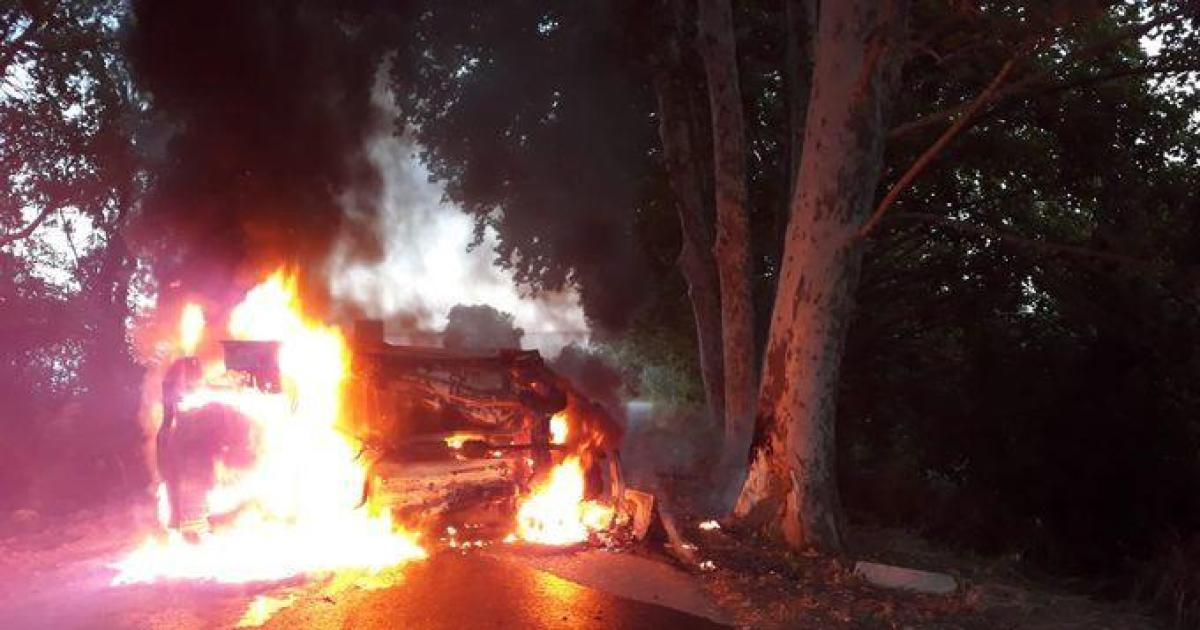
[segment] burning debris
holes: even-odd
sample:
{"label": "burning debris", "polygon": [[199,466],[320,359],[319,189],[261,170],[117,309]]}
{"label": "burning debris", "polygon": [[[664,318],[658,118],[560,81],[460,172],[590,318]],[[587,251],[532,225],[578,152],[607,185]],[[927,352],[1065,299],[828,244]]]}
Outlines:
{"label": "burning debris", "polygon": [[562,545],[586,541],[592,532],[608,529],[614,518],[613,507],[598,502],[585,500],[585,477],[583,468],[578,457],[571,456],[554,468],[545,482],[534,489],[532,493],[522,504],[518,513],[518,536],[525,541],[543,544]]}
{"label": "burning debris", "polygon": [[[351,342],[336,329],[307,317],[292,280],[280,271],[252,290],[229,315],[222,359],[214,359],[204,312],[195,304],[183,308],[177,342],[180,355],[165,373],[157,445],[159,515],[163,529],[115,565],[114,585],[178,578],[232,582],[267,581],[343,569],[381,570],[428,554],[418,542],[418,531],[442,531],[441,543],[459,549],[482,547],[490,540],[551,545],[578,545],[618,525],[632,525],[615,447],[618,431],[601,409],[548,369],[535,351],[502,350],[482,356],[436,349],[399,347],[385,343],[379,324],[360,324]],[[470,523],[469,541],[451,523]]]}

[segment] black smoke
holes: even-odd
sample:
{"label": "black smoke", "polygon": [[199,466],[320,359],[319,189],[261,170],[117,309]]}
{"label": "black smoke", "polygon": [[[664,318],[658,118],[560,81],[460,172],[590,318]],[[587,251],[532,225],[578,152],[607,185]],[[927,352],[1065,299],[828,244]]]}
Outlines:
{"label": "black smoke", "polygon": [[[136,84],[148,97],[153,128],[143,134],[143,148],[151,153],[151,187],[134,230],[137,241],[152,261],[163,292],[179,289],[215,297],[242,289],[265,269],[282,263],[297,266],[307,293],[323,296],[322,262],[337,238],[349,235],[353,255],[366,260],[378,255],[382,247],[371,228],[380,176],[363,155],[364,139],[386,130],[390,122],[372,103],[372,89],[387,48],[389,25],[401,15],[376,2],[345,2],[209,0],[134,0],[126,44]],[[158,151],[151,150],[153,136],[165,137]]]}

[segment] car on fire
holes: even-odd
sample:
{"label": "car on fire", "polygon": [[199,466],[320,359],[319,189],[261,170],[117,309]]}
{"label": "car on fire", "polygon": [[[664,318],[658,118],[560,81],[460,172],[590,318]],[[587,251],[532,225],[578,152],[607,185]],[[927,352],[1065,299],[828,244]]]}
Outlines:
{"label": "car on fire", "polygon": [[[511,522],[518,497],[567,456],[579,457],[585,472],[587,496],[619,506],[625,493],[617,447],[621,430],[608,413],[547,366],[537,351],[514,349],[464,351],[441,348],[392,345],[385,341],[381,321],[358,321],[351,346],[351,369],[346,391],[347,429],[361,446],[358,455],[368,470],[361,500],[376,509],[390,510],[397,519],[432,528],[447,522],[470,522],[480,529]],[[214,507],[210,493],[222,471],[244,466],[253,455],[252,427],[234,410],[217,404],[188,405],[186,393],[203,377],[197,359],[185,356],[170,367],[163,382],[162,421],[157,437],[158,467],[169,497],[170,526],[194,536],[231,517],[239,508],[236,502]],[[224,341],[225,378],[268,394],[281,392],[277,343],[266,341]]]}

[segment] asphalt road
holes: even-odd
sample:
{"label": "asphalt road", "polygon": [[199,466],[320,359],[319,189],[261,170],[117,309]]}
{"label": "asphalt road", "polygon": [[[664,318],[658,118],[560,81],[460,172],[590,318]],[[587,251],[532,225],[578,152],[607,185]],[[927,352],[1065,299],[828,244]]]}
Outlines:
{"label": "asphalt road", "polygon": [[[603,576],[587,586],[586,566],[616,567],[602,558],[577,563],[569,581],[516,556],[449,552],[401,568],[382,581],[340,576],[317,583],[301,580],[286,584],[246,586],[187,583],[108,587],[105,575],[88,566],[86,574],[69,570],[39,590],[6,600],[0,607],[0,628],[135,628],[184,630],[236,626],[257,601],[263,628],[431,628],[723,628],[703,615],[704,609],[688,612],[613,594],[623,588],[605,589]],[[677,595],[689,587],[685,577],[651,577],[634,597],[646,600],[645,594],[657,590],[664,601],[695,602],[694,595]],[[622,563],[643,562],[648,570],[657,562],[619,557]],[[628,569],[616,571],[627,578]]]}
{"label": "asphalt road", "polygon": [[264,628],[447,628],[715,628],[722,627],[704,618],[657,605],[626,599],[558,577],[547,572],[484,555],[442,554],[427,562],[416,564],[406,569],[404,583],[385,590],[366,591],[351,606],[291,607],[271,618]]}

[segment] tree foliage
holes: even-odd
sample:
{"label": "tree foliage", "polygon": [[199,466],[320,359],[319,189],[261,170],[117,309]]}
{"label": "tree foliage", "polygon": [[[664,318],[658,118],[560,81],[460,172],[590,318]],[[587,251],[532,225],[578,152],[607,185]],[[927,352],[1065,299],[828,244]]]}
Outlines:
{"label": "tree foliage", "polygon": [[394,87],[403,123],[411,126],[432,176],[446,184],[446,195],[476,217],[481,231],[487,225],[501,233],[497,261],[512,269],[518,281],[534,288],[557,289],[571,281],[578,285],[589,316],[600,325],[621,326],[648,289],[642,275],[646,256],[633,237],[662,175],[650,152],[656,133],[644,60],[628,53],[635,43],[626,18],[638,3],[582,2],[555,7],[542,3],[498,3],[456,0],[424,4],[392,63]]}
{"label": "tree foliage", "polygon": [[488,305],[460,305],[453,306],[448,314],[442,341],[444,347],[454,349],[499,349],[520,348],[524,331],[514,325],[514,318],[512,314],[502,312]]}
{"label": "tree foliage", "polygon": [[[135,415],[141,379],[126,338],[126,320],[131,314],[130,290],[136,264],[122,234],[141,183],[133,142],[137,102],[117,38],[122,14],[120,2],[10,2],[0,13],[0,175],[6,182],[0,197],[0,390],[11,405],[3,417],[5,477],[0,495],[14,502],[53,503],[55,498],[94,500],[140,486],[140,437]],[[49,473],[30,473],[54,461]]]}
{"label": "tree foliage", "polygon": [[[935,532],[994,552],[1015,550],[1059,570],[1101,570],[1146,554],[1166,530],[1195,531],[1199,506],[1188,489],[1200,480],[1196,459],[1197,356],[1189,340],[1200,334],[1195,266],[1198,159],[1195,94],[1172,88],[1176,81],[1195,82],[1195,73],[1145,73],[1146,68],[1182,68],[1180,52],[1195,45],[1194,32],[1176,28],[1163,35],[1159,55],[1147,56],[1137,39],[1123,40],[1081,63],[1063,62],[1112,40],[1114,34],[1146,20],[1146,7],[1118,6],[1100,18],[1079,19],[1060,44],[1029,60],[1024,77],[1047,73],[1024,97],[1001,101],[940,158],[936,170],[901,197],[882,233],[873,238],[850,340],[841,409],[843,479],[851,506],[891,522],[919,522]],[[931,112],[962,101],[939,98],[944,84],[931,73],[955,71],[941,52],[912,61],[931,75],[927,80],[913,67],[913,104],[926,102]],[[986,69],[975,70],[976,86],[998,67],[1015,42],[995,52]],[[884,476],[911,492],[881,493],[872,489]],[[1016,16],[999,19],[996,30],[1027,38],[1020,28],[1005,24]],[[892,162],[893,179],[913,153]],[[916,143],[896,139],[897,154]]]}

